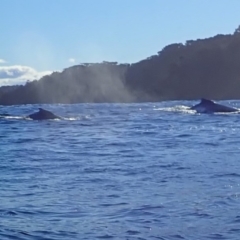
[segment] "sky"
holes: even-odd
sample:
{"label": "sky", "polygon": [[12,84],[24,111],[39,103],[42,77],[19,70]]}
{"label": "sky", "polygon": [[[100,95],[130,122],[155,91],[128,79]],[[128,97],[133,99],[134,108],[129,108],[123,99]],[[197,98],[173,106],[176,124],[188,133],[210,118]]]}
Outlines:
{"label": "sky", "polygon": [[65,68],[75,65],[88,62],[116,61],[120,63],[133,63],[154,55],[164,47],[172,43],[184,43],[188,40],[210,37],[219,34],[232,34],[240,24],[240,0],[235,0],[2,0],[0,4],[0,32],[0,85],[10,85],[24,83],[28,80],[37,79],[54,71],[61,71]]}

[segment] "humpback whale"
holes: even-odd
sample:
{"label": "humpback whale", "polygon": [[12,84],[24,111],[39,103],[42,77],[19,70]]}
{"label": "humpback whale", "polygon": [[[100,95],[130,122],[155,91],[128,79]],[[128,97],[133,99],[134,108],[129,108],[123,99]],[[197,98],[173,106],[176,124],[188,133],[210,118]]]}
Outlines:
{"label": "humpback whale", "polygon": [[61,119],[60,117],[47,110],[40,108],[39,107],[39,111],[35,113],[29,115],[27,116],[33,120],[41,120],[56,119]]}
{"label": "humpback whale", "polygon": [[214,101],[202,98],[200,103],[197,104],[191,107],[192,110],[194,110],[199,113],[206,113],[223,112],[235,112],[239,111],[238,109],[227,106],[226,106],[219,104],[215,103]]}

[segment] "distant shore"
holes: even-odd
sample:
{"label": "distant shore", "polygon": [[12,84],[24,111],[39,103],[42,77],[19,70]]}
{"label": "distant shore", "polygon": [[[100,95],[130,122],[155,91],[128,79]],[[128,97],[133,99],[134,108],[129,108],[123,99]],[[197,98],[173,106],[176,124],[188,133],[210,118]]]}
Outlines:
{"label": "distant shore", "polygon": [[194,100],[204,98],[219,100],[236,99],[240,99],[240,28],[237,28],[233,34],[224,35],[220,34],[206,39],[190,40],[183,44],[179,43],[168,45],[160,51],[157,54],[133,64],[119,64],[115,62],[90,63],[78,65],[67,68],[61,72],[55,72],[40,79],[25,84],[21,86],[6,86],[0,87],[0,105],[7,105],[55,103],[109,103],[151,102],[173,100]]}

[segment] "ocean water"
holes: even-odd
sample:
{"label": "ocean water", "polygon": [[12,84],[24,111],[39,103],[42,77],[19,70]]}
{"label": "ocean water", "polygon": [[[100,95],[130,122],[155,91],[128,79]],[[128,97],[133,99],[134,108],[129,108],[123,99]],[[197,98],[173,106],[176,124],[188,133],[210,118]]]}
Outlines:
{"label": "ocean water", "polygon": [[[166,240],[189,239],[219,239],[238,240],[240,235],[240,114],[198,114],[186,108],[197,102],[183,101],[131,104],[86,104],[64,105],[42,105],[42,107],[64,117],[62,120],[33,121],[22,117],[37,110],[38,105],[0,107],[1,114],[11,114],[0,118],[0,239],[42,240],[75,239],[118,239],[132,240],[157,239]],[[223,103],[240,108],[240,101],[223,101]]]}

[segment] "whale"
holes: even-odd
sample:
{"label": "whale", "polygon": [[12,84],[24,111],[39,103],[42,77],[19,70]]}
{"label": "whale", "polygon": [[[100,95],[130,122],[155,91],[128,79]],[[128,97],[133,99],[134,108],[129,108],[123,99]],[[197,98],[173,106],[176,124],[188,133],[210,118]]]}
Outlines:
{"label": "whale", "polygon": [[33,120],[45,120],[56,119],[60,119],[62,118],[49,111],[42,108],[39,108],[39,111],[32,114],[28,115],[28,119],[29,118]]}
{"label": "whale", "polygon": [[223,113],[238,112],[239,110],[239,109],[215,103],[214,101],[208,99],[202,98],[200,102],[201,103],[199,103],[195,105],[190,108],[192,110],[194,110],[199,113]]}

